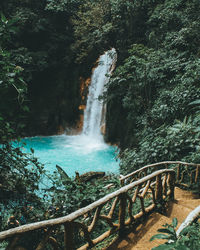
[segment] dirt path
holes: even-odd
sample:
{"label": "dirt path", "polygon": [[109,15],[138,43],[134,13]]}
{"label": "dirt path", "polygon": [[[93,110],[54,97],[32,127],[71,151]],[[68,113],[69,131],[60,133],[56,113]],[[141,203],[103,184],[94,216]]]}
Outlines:
{"label": "dirt path", "polygon": [[178,188],[175,188],[175,201],[170,203],[167,210],[165,216],[158,213],[153,213],[141,224],[137,227],[130,230],[126,237],[122,239],[118,239],[105,249],[108,250],[149,250],[156,246],[157,246],[165,241],[161,240],[155,240],[151,242],[149,240],[152,236],[156,234],[158,228],[162,228],[162,225],[167,224],[165,223],[171,224],[173,218],[177,217],[178,221],[178,227],[182,223],[189,213],[196,207],[200,205],[200,199],[194,195],[190,192],[182,190]]}

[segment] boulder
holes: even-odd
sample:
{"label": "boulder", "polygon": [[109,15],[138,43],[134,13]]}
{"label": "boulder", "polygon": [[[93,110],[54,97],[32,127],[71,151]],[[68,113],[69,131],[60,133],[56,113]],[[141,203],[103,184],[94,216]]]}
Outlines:
{"label": "boulder", "polygon": [[80,176],[78,172],[76,172],[76,175],[75,180],[79,182],[87,182],[93,180],[91,179],[101,178],[105,176],[105,172],[101,172],[89,171],[91,172],[87,172],[81,175]]}

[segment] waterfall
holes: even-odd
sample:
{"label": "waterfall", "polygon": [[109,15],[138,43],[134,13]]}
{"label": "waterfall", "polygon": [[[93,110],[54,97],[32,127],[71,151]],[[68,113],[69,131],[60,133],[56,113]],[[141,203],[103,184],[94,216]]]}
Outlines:
{"label": "waterfall", "polygon": [[89,92],[87,100],[86,108],[84,113],[83,130],[82,134],[91,137],[96,140],[98,141],[103,140],[103,137],[101,133],[101,127],[104,122],[105,124],[105,106],[102,100],[99,100],[99,95],[100,97],[103,93],[105,89],[105,85],[108,81],[109,80],[109,76],[112,72],[114,68],[116,62],[117,54],[116,56],[116,51],[113,47],[113,49],[106,52],[102,55],[100,57],[98,61],[98,65],[94,70],[91,79],[91,83],[89,87]]}

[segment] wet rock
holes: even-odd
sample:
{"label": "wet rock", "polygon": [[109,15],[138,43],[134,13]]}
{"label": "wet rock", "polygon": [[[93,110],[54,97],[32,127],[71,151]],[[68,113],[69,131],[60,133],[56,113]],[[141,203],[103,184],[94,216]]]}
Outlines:
{"label": "wet rock", "polygon": [[87,172],[81,175],[77,172],[76,171],[76,175],[75,180],[79,182],[87,182],[93,180],[91,179],[101,178],[105,176],[105,172],[101,172],[89,171],[91,172]]}

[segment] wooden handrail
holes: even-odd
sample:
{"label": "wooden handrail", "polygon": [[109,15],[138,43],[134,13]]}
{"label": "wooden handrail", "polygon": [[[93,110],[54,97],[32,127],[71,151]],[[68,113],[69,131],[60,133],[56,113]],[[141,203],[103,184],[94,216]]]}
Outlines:
{"label": "wooden handrail", "polygon": [[[94,246],[116,231],[122,237],[125,227],[135,222],[143,216],[150,212],[167,197],[173,199],[174,195],[174,188],[176,183],[184,185],[185,176],[190,179],[190,183],[199,183],[200,164],[189,163],[178,161],[165,161],[158,163],[147,165],[121,178],[120,179],[122,185],[126,184],[126,185],[87,206],[76,211],[68,215],[58,218],[37,222],[0,232],[0,241],[9,239],[9,246],[5,249],[9,250],[18,245],[20,240],[25,233],[43,229],[42,238],[38,241],[36,250],[43,250],[47,244],[51,244],[54,249],[59,249],[59,244],[55,238],[50,235],[54,234],[57,236],[58,232],[63,235],[64,249],[71,250],[77,249],[73,240],[74,235],[76,232],[75,228],[78,228],[87,243],[80,243],[83,244],[78,250],[87,249]],[[94,239],[92,239],[92,233],[97,227],[99,220],[103,220],[110,228],[108,231],[104,232]],[[136,212],[133,211],[134,203],[138,201],[140,205],[140,210]],[[177,164],[174,168],[168,169],[169,165],[173,164]],[[127,181],[131,181],[128,185]],[[158,168],[164,168],[159,170]],[[142,179],[142,175],[145,175]]]}
{"label": "wooden handrail", "polygon": [[53,226],[66,223],[74,220],[87,213],[114,198],[141,184],[151,179],[160,174],[164,173],[175,172],[172,170],[159,170],[139,180],[122,187],[116,191],[111,193],[87,206],[76,211],[66,216],[61,217],[54,219],[46,220],[25,225],[15,228],[0,232],[0,240],[2,240],[8,237],[12,237],[13,235],[18,234],[24,233],[28,231],[31,231],[39,229]]}
{"label": "wooden handrail", "polygon": [[[195,179],[195,183],[197,183],[197,179],[199,178],[200,172],[200,164],[190,163],[179,161],[162,161],[164,162],[160,162],[152,164],[147,165],[143,167],[120,178],[120,181],[121,185],[124,185],[125,180],[129,179],[131,177],[135,176],[140,173],[147,171],[149,169],[157,167],[162,167],[162,169],[165,169],[169,166],[167,165],[176,164],[179,166],[182,165],[189,167],[187,166],[195,167],[196,169]],[[178,180],[179,178],[181,176],[178,176],[181,173],[177,173],[177,176],[178,178],[175,178]],[[176,166],[174,169],[177,168]]]}
{"label": "wooden handrail", "polygon": [[[52,238],[51,235],[52,229],[60,225],[64,225],[65,233],[64,239],[65,249],[75,249],[73,245],[73,228],[77,227],[84,231],[84,236],[87,243],[78,249],[86,249],[90,246],[93,246],[100,242],[113,233],[118,231],[120,235],[122,235],[124,227],[132,223],[149,212],[153,210],[156,206],[166,195],[173,198],[174,190],[175,170],[164,169],[156,171],[153,173],[127,185],[114,192],[109,194],[95,202],[68,215],[63,217],[37,222],[0,232],[0,241],[11,238],[12,246],[22,237],[24,233],[30,232],[41,229],[45,229],[46,232],[44,237],[40,241],[37,249],[42,249],[43,246],[48,243],[48,238]],[[97,224],[97,220],[102,220],[106,221],[111,229],[94,239],[91,238],[91,233]],[[83,217],[88,214],[92,214],[95,209],[96,211],[93,215],[92,223],[89,226],[85,225],[85,220],[80,221],[80,217]],[[141,209],[137,214],[133,214],[132,207],[136,200],[136,198],[139,199],[141,205]],[[110,212],[106,215],[101,213],[103,207],[110,205],[111,202]],[[114,210],[118,213],[118,223],[115,222],[116,218],[113,218]],[[150,199],[150,204],[147,208],[145,204],[145,199]],[[164,186],[166,190],[166,185],[168,189],[167,193],[164,190]],[[55,238],[53,244],[57,244]],[[167,176],[167,178],[162,178],[163,176]],[[128,218],[125,216],[128,212]],[[151,194],[149,197],[149,190]],[[79,219],[79,221],[75,220]]]}

